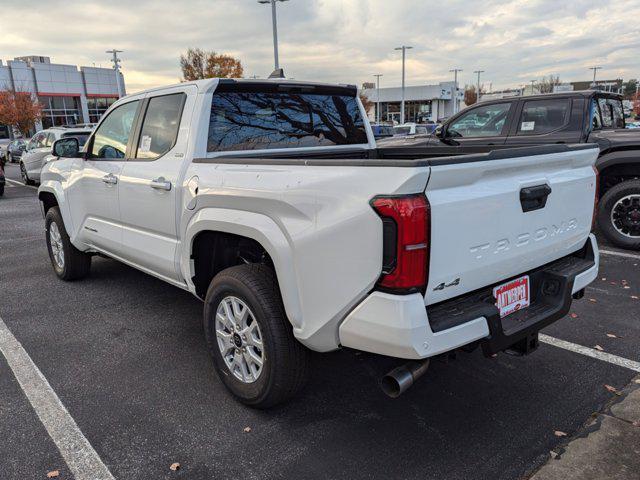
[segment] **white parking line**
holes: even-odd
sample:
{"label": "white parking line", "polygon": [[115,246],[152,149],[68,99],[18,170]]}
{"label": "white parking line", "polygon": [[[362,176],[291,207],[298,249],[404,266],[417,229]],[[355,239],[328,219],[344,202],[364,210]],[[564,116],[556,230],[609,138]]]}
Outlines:
{"label": "white parking line", "polygon": [[21,387],[42,423],[59,450],[74,476],[78,480],[114,480],[113,476],[80,430],[46,379],[0,317],[0,351],[6,359]]}
{"label": "white parking line", "polygon": [[37,186],[29,185],[25,185],[24,183],[16,181],[11,179],[5,178],[6,181],[14,184],[18,186],[28,187],[29,188],[35,189],[39,188]]}
{"label": "white parking line", "polygon": [[564,349],[603,361],[635,371],[640,373],[640,362],[638,362],[587,347],[576,344],[543,334],[539,334],[539,341],[560,348]]}
{"label": "white parking line", "polygon": [[602,254],[608,255],[617,256],[628,258],[640,259],[640,254],[627,253],[608,250],[601,249],[598,251]]}

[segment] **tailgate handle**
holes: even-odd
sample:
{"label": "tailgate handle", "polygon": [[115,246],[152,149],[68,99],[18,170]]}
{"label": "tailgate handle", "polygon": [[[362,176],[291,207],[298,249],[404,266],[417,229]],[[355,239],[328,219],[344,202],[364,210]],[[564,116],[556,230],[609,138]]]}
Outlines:
{"label": "tailgate handle", "polygon": [[552,191],[551,187],[546,184],[535,186],[522,188],[520,191],[520,200],[523,212],[527,212],[541,209],[545,207],[548,196]]}

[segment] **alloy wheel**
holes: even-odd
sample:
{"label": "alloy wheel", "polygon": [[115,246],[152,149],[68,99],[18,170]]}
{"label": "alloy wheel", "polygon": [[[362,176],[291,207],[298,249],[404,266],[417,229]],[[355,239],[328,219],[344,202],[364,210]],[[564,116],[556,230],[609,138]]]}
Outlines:
{"label": "alloy wheel", "polygon": [[613,207],[611,213],[611,221],[617,232],[627,237],[636,238],[640,238],[640,195],[639,194],[628,195],[618,200]]}
{"label": "alloy wheel", "polygon": [[49,237],[52,255],[55,263],[60,269],[64,269],[64,252],[61,235],[58,227],[55,222],[51,222],[49,229]]}
{"label": "alloy wheel", "polygon": [[265,355],[261,330],[251,310],[244,301],[234,296],[227,296],[221,300],[216,310],[215,328],[218,347],[227,367],[237,379],[244,383],[252,383],[256,381],[262,372],[265,359]]}

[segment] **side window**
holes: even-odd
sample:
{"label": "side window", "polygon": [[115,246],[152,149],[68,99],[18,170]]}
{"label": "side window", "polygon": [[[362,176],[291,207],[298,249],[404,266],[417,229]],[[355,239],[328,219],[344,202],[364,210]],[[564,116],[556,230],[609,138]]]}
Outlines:
{"label": "side window", "polygon": [[55,141],[55,136],[53,133],[49,133],[46,138],[45,145],[47,147],[48,147],[52,146]]}
{"label": "side window", "polygon": [[144,159],[156,159],[168,152],[175,144],[177,137],[184,103],[186,96],[184,93],[174,94],[154,97],[149,100],[147,109],[145,115],[135,158]]}
{"label": "side window", "polygon": [[47,135],[45,132],[41,132],[37,133],[32,141],[34,141],[34,147],[32,148],[41,148],[45,147]]}
{"label": "side window", "polygon": [[602,119],[602,123],[604,128],[611,128],[613,125],[613,113],[612,104],[608,103],[606,98],[598,98],[598,103],[600,110]]}
{"label": "side window", "polygon": [[623,105],[621,100],[617,100],[612,98],[607,98],[607,104],[611,107],[613,127],[616,128],[625,128],[624,117],[624,110]]}
{"label": "side window", "polygon": [[522,111],[517,132],[519,135],[542,134],[551,132],[560,128],[566,124],[570,110],[570,103],[569,99],[550,99],[548,100],[537,100],[525,102]]}
{"label": "side window", "polygon": [[139,101],[136,100],[122,105],[113,110],[105,119],[96,130],[93,142],[89,154],[90,158],[121,159],[125,157],[126,148],[130,135]]}
{"label": "side window", "polygon": [[591,99],[591,104],[590,113],[592,129],[602,129],[602,122],[599,110],[598,105],[595,99]]}
{"label": "side window", "polygon": [[500,136],[504,128],[511,104],[509,103],[496,104],[480,106],[462,115],[449,125],[446,132],[453,137],[489,137]]}

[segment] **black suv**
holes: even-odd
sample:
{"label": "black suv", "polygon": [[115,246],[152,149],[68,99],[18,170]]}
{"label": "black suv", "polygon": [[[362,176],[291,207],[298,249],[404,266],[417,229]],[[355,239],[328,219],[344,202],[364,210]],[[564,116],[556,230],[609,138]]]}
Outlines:
{"label": "black suv", "polygon": [[414,147],[426,157],[488,152],[492,150],[546,144],[597,143],[601,150],[596,166],[600,174],[600,195],[597,221],[600,228],[610,241],[623,248],[640,249],[640,129],[625,129],[622,99],[620,95],[590,90],[520,97],[514,97],[482,102],[465,109],[449,119],[431,135],[389,139],[378,142],[379,149],[392,151],[396,147]]}

